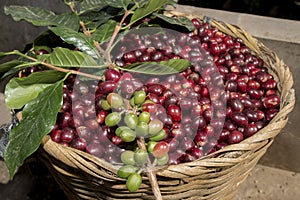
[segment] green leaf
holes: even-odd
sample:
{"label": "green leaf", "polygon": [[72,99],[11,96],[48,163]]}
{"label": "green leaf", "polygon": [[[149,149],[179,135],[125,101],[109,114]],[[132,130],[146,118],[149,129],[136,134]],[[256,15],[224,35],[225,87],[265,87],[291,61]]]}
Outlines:
{"label": "green leaf", "polygon": [[78,14],[81,14],[91,10],[100,10],[107,6],[108,6],[107,2],[102,0],[101,1],[97,0],[83,0],[83,1],[80,5],[80,13]]}
{"label": "green leaf", "polygon": [[186,28],[190,31],[193,31],[195,28],[192,22],[188,18],[181,16],[177,18],[169,17],[162,14],[154,13],[154,15],[167,22],[171,24],[176,25],[182,26]]}
{"label": "green leaf", "polygon": [[0,60],[5,57],[8,55],[4,52],[0,52]]}
{"label": "green leaf", "polygon": [[[103,76],[105,71],[107,68],[107,66],[103,66],[101,69],[89,68],[85,68],[85,70],[81,72],[87,73],[91,75],[92,75],[96,76],[101,77]],[[92,78],[84,76],[77,75],[76,79],[78,76],[79,80],[84,81],[94,80],[96,79]]]}
{"label": "green leaf", "polygon": [[80,13],[78,14],[82,14],[88,11],[95,10],[100,10],[108,6],[110,6],[116,8],[123,8],[126,10],[128,5],[131,3],[131,0],[95,0],[83,0],[83,1],[80,5]]}
{"label": "green leaf", "polygon": [[47,26],[58,25],[67,27],[76,30],[78,30],[80,25],[79,24],[79,19],[77,15],[73,13],[66,13],[59,15],[57,15],[51,11],[36,7],[24,6],[17,6],[14,5],[10,6],[5,6],[4,8],[5,14],[9,15],[10,14],[13,18],[16,21],[25,20],[31,23],[36,26]]}
{"label": "green leaf", "polygon": [[78,33],[78,32],[71,29],[64,27],[60,26],[58,27],[51,27],[49,28],[52,32],[61,37],[61,39],[70,44],[71,44],[75,45],[78,49],[90,56],[96,59],[98,59],[101,57],[100,56],[98,52],[93,43],[93,40],[82,33]]}
{"label": "green leaf", "polygon": [[6,104],[9,108],[14,109],[19,109],[23,107],[23,106],[37,97],[40,93],[42,91],[47,87],[51,86],[54,83],[62,79],[65,75],[65,73],[60,72],[52,70],[45,70],[47,71],[37,72],[32,74],[25,78],[12,78],[8,83],[6,86],[5,91],[5,98]]}
{"label": "green leaf", "polygon": [[55,66],[62,67],[73,67],[92,68],[99,68],[99,65],[93,58],[86,54],[78,51],[73,51],[65,48],[57,47],[59,48],[54,48],[53,52],[46,59],[47,62],[50,63]]}
{"label": "green leaf", "polygon": [[112,35],[114,31],[117,24],[117,22],[113,20],[109,20],[108,22],[104,24],[95,31],[92,35],[93,38],[101,44],[102,43],[107,41]]}
{"label": "green leaf", "polygon": [[0,60],[4,58],[9,55],[13,55],[17,53],[14,51],[10,51],[12,52],[0,52]]}
{"label": "green leaf", "polygon": [[11,60],[13,61],[9,61],[5,63],[1,64],[0,65],[0,73],[2,73],[10,70],[11,69],[16,67],[20,65],[25,63],[25,62],[18,60]]}
{"label": "green leaf", "polygon": [[130,24],[132,24],[139,20],[156,11],[162,8],[168,1],[169,0],[150,0],[147,4],[142,7],[135,10],[134,13],[131,18]]}
{"label": "green leaf", "polygon": [[153,62],[137,63],[129,65],[126,66],[121,68],[122,70],[131,72],[135,72],[143,74],[160,75],[165,75],[178,73],[183,71],[188,67],[190,66],[190,62],[188,60],[182,59],[171,59],[167,61],[162,61],[158,63],[157,62]]}
{"label": "green leaf", "polygon": [[46,88],[41,92],[37,98],[27,104],[24,108],[22,114],[22,120],[20,124],[11,130],[9,141],[4,157],[5,162],[9,170],[10,176],[12,178],[18,167],[22,165],[25,159],[37,150],[41,142],[42,138],[52,130],[56,121],[58,111],[59,111],[62,105],[63,98],[62,97],[62,92],[63,80],[62,80]]}
{"label": "green leaf", "polygon": [[55,16],[53,20],[54,20],[54,24],[52,25],[63,26],[64,26],[74,30],[78,30],[80,26],[79,20],[78,16],[74,13],[64,13],[66,14],[57,15]]}
{"label": "green leaf", "polygon": [[0,78],[0,80],[4,79],[4,78],[17,73],[22,70],[29,67],[30,67],[41,64],[39,63],[41,62],[28,62],[22,61],[21,59],[19,60],[14,60],[4,63],[0,65],[0,73],[4,73]]}
{"label": "green leaf", "polygon": [[85,13],[82,15],[80,15],[80,20],[83,21],[86,27],[86,28],[90,30],[95,29],[101,25],[105,23],[110,19],[114,17],[115,16],[103,11],[93,12],[92,11],[90,12]]}
{"label": "green leaf", "polygon": [[119,8],[125,8],[123,9],[127,10],[127,6],[131,3],[131,0],[105,0],[108,5],[112,7]]}

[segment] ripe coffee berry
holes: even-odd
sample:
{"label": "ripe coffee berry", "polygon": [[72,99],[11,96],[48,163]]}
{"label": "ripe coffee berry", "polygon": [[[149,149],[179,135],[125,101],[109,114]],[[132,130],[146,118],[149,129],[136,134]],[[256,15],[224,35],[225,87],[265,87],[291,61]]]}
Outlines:
{"label": "ripe coffee berry", "polygon": [[177,105],[171,104],[173,105],[169,105],[167,109],[168,116],[169,115],[170,115],[174,123],[175,122],[180,122],[181,120],[182,115],[180,107],[177,106]]}
{"label": "ripe coffee berry", "polygon": [[160,142],[159,142],[154,146],[153,151],[152,153],[154,157],[159,159],[160,158],[164,157],[169,151],[169,144],[167,142],[163,141],[162,141]]}
{"label": "ripe coffee berry", "polygon": [[244,138],[243,133],[239,131],[235,130],[231,132],[228,136],[228,142],[229,144],[233,144],[241,142]]}

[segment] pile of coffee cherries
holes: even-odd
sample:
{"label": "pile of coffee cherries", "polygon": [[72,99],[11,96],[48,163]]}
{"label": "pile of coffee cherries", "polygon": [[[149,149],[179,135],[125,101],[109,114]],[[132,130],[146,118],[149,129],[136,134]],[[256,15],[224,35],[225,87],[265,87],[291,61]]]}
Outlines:
{"label": "pile of coffee cherries", "polygon": [[[68,77],[63,88],[63,105],[57,119],[56,125],[49,135],[55,142],[81,150],[114,164],[125,163],[118,173],[121,178],[128,178],[128,182],[140,182],[139,172],[146,163],[150,162],[156,165],[176,165],[181,163],[193,161],[218,150],[228,145],[238,143],[251,136],[267,125],[278,112],[280,104],[280,97],[277,92],[277,83],[264,65],[263,60],[252,53],[240,38],[234,38],[197,19],[192,19],[195,30],[188,33],[179,33],[175,35],[167,31],[162,33],[152,34],[127,34],[115,47],[112,54],[115,67],[105,70],[105,81],[83,80],[73,75]],[[192,64],[186,69],[176,74],[163,75],[132,72],[126,71],[126,66],[136,63],[167,61],[171,59],[187,59]],[[141,139],[145,142],[146,150],[141,148],[137,143]],[[130,191],[135,191],[137,186],[133,184],[128,184]]]}

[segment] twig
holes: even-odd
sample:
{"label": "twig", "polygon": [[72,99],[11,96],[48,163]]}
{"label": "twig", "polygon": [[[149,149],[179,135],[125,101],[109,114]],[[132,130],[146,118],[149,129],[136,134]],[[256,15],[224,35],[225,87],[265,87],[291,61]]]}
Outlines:
{"label": "twig", "polygon": [[110,53],[110,48],[112,45],[117,35],[121,29],[122,25],[127,17],[131,12],[130,10],[126,10],[120,22],[115,27],[112,37],[111,37],[104,55],[107,62],[110,63],[111,63],[111,57],[109,51]]}
{"label": "twig", "polygon": [[[151,170],[147,170],[147,175],[149,179],[149,181],[151,185],[154,196],[156,200],[162,200],[161,192],[160,191],[156,176],[156,174],[150,169]],[[137,143],[140,149],[147,150],[144,138],[143,139],[142,137],[137,139]],[[148,160],[148,165],[152,166],[151,165],[151,162],[149,158]]]}
{"label": "twig", "polygon": [[94,41],[94,45],[100,54],[104,54],[105,51],[103,50],[97,41]]}
{"label": "twig", "polygon": [[20,56],[24,57],[35,62],[39,62],[40,64],[45,66],[51,69],[62,72],[66,73],[70,73],[83,76],[94,79],[99,80],[103,80],[103,78],[99,76],[94,76],[96,75],[89,74],[74,70],[70,70],[58,67],[55,66],[49,63],[44,62],[42,61],[38,61],[38,60],[34,58],[23,54],[19,52],[16,52],[14,53]]}
{"label": "twig", "polygon": [[70,3],[66,4],[70,6],[69,7],[72,12],[77,14],[76,9],[75,11],[74,5],[71,1]]}
{"label": "twig", "polygon": [[86,27],[85,26],[85,25],[83,21],[80,21],[80,26],[82,27],[83,31],[86,36],[91,37],[91,34],[89,30],[88,31]]}
{"label": "twig", "polygon": [[[84,33],[87,37],[91,37],[91,32],[88,30],[87,29],[85,26],[85,25],[83,21],[80,21],[80,25],[82,28]],[[94,45],[100,54],[103,54],[104,52],[104,51],[101,47],[98,42],[94,40]]]}

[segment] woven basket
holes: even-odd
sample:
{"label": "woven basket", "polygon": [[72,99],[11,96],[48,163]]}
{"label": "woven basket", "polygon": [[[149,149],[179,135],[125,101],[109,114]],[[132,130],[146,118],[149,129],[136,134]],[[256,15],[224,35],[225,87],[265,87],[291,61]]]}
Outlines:
{"label": "woven basket", "polygon": [[[249,173],[259,160],[265,153],[273,141],[275,137],[286,124],[288,120],[287,114],[292,111],[295,101],[295,96],[293,88],[293,79],[289,68],[279,59],[275,53],[271,51],[244,30],[238,27],[222,22],[212,20],[211,24],[223,32],[232,36],[242,38],[246,45],[261,58],[264,60],[265,64],[278,83],[278,88],[281,98],[280,111],[269,124],[257,133],[238,144],[230,145],[214,153],[193,162],[170,166],[158,169],[154,172],[158,182],[159,188],[152,188],[151,184],[147,175],[143,175],[143,182],[140,188],[137,192],[131,193],[126,188],[124,179],[120,179],[116,175],[118,168],[112,164],[81,151],[71,148],[63,146],[52,141],[49,136],[44,137],[42,143],[40,150],[40,157],[46,164],[56,180],[70,199],[158,199],[153,194],[160,192],[164,200],[187,199],[223,199],[221,200],[232,199],[235,195],[238,187],[247,177]],[[165,14],[169,16],[179,16],[183,15],[190,18],[196,17],[194,16],[187,16],[181,13],[170,11]],[[203,17],[197,16],[202,21]]]}

